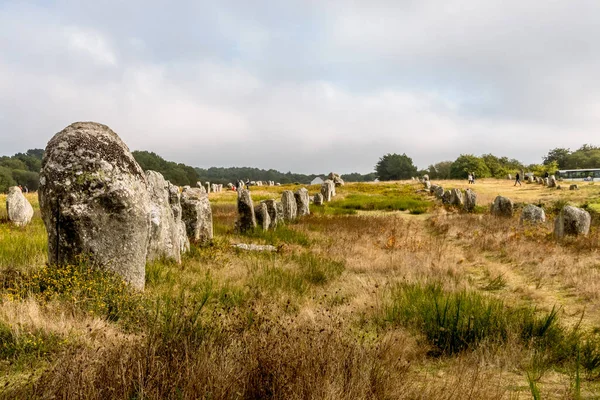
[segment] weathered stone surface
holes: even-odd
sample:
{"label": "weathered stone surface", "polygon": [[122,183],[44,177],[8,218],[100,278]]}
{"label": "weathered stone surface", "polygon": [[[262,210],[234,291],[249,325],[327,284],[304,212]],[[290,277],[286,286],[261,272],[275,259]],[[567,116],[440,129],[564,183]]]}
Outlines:
{"label": "weathered stone surface", "polygon": [[151,226],[147,257],[148,261],[165,258],[181,263],[181,251],[179,235],[179,226],[176,222],[170,202],[170,197],[169,184],[160,173],[153,171],[146,171],[150,204],[150,216]]}
{"label": "weathered stone surface", "polygon": [[257,251],[274,252],[278,251],[277,247],[276,247],[272,245],[263,245],[249,244],[242,243],[238,244],[235,244],[231,246],[242,250],[253,251]]}
{"label": "weathered stone surface", "polygon": [[9,221],[15,225],[22,227],[26,226],[32,219],[34,212],[31,205],[18,186],[9,187],[9,191],[6,200],[6,207]]}
{"label": "weathered stone surface", "polygon": [[313,202],[314,202],[314,204],[319,206],[323,205],[324,199],[324,197],[322,193],[319,193],[315,194]]}
{"label": "weathered stone surface", "polygon": [[460,189],[455,188],[451,190],[451,197],[450,204],[460,207],[464,205],[463,195]]}
{"label": "weathered stone surface", "polygon": [[548,183],[548,187],[555,187],[557,186],[557,182],[555,176],[553,175],[552,174],[549,178]]}
{"label": "weathered stone surface", "polygon": [[300,217],[310,215],[310,208],[309,191],[305,188],[301,188],[294,193],[297,209],[297,216]]}
{"label": "weathered stone surface", "polygon": [[206,181],[208,182],[205,182],[206,192],[207,193],[211,193],[211,186],[210,182]]}
{"label": "weathered stone surface", "polygon": [[143,289],[145,281],[145,269],[150,227],[149,198],[145,174],[118,135],[105,125],[92,122],[77,122],[67,127],[52,138],[46,148],[40,173],[40,187],[38,192],[42,217],[48,233],[48,260],[50,264],[75,263],[80,256],[88,256],[93,265],[98,265],[114,271],[136,288]]}
{"label": "weathered stone surface", "polygon": [[213,225],[212,212],[207,193],[203,193],[199,188],[185,188],[181,195],[182,219],[185,224],[188,238],[193,242],[200,243],[205,243],[210,242],[213,238]]}
{"label": "weathered stone surface", "polygon": [[477,204],[477,195],[474,191],[469,188],[465,190],[464,197],[464,209],[469,212],[473,211],[475,208]]}
{"label": "weathered stone surface", "polygon": [[249,190],[245,189],[239,189],[238,194],[237,204],[238,210],[238,219],[236,225],[237,229],[241,232],[246,232],[254,229],[257,225],[252,199]]}
{"label": "weathered stone surface", "polygon": [[261,201],[267,207],[267,211],[269,215],[270,223],[270,229],[275,229],[282,221],[282,216],[279,209],[277,200],[272,199]]}
{"label": "weathered stone surface", "polygon": [[550,185],[550,181],[549,178],[544,178],[543,183],[544,186],[548,186]]}
{"label": "weathered stone surface", "polygon": [[255,216],[258,227],[259,226],[265,231],[270,229],[271,223],[271,219],[269,214],[267,205],[263,202],[260,202],[254,209]]}
{"label": "weathered stone surface", "polygon": [[563,207],[559,215],[555,221],[554,233],[557,238],[561,238],[567,235],[587,235],[589,232],[591,221],[591,217],[589,213],[583,209],[568,205]]}
{"label": "weathered stone surface", "polygon": [[[200,190],[202,193],[206,193],[206,189],[201,182],[197,182],[197,185]],[[184,186],[184,189],[190,187],[188,186]]]}
{"label": "weathered stone surface", "polygon": [[169,203],[174,217],[175,223],[177,227],[178,237],[179,246],[181,254],[188,252],[190,249],[190,244],[185,224],[182,219],[181,195],[178,187],[174,185],[167,181],[168,185],[169,195]]}
{"label": "weathered stone surface", "polygon": [[543,209],[534,205],[529,204],[524,207],[521,213],[520,220],[520,224],[527,223],[542,223],[546,221],[545,213]]}
{"label": "weathered stone surface", "polygon": [[329,202],[331,201],[334,194],[335,186],[332,180],[325,180],[322,185],[321,188],[321,193],[323,196],[323,201],[325,202]]}
{"label": "weathered stone surface", "polygon": [[423,181],[428,181],[430,180],[428,175],[426,173],[423,177]]}
{"label": "weathered stone surface", "polygon": [[333,181],[335,186],[344,186],[345,183],[344,182],[340,175],[337,174],[333,172],[331,172],[328,177],[329,179]]}
{"label": "weathered stone surface", "polygon": [[428,181],[424,181],[424,183],[423,181],[425,189],[429,190],[431,189],[431,185],[430,181],[426,180]]}
{"label": "weathered stone surface", "polygon": [[442,186],[437,186],[434,190],[434,194],[436,198],[441,199],[442,199],[445,191],[444,190]]}
{"label": "weathered stone surface", "polygon": [[295,197],[292,191],[286,190],[282,192],[281,203],[283,207],[283,219],[287,222],[295,220],[297,217],[297,207]]}
{"label": "weathered stone surface", "polygon": [[494,201],[491,207],[491,214],[500,217],[512,217],[514,212],[514,205],[511,199],[501,196],[497,196]]}
{"label": "weathered stone surface", "polygon": [[571,184],[569,188],[569,190],[577,190],[579,189],[577,184]]}
{"label": "weathered stone surface", "polygon": [[441,197],[443,204],[451,204],[452,198],[452,192],[449,190],[445,190]]}
{"label": "weathered stone surface", "polygon": [[283,205],[281,201],[276,201],[275,204],[275,206],[277,210],[277,224],[280,225],[284,223],[284,216]]}

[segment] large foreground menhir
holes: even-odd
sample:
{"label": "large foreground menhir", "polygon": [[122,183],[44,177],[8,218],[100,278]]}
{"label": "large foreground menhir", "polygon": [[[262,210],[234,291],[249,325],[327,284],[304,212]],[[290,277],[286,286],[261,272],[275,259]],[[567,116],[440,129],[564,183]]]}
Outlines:
{"label": "large foreground menhir", "polygon": [[[55,135],[48,143],[43,160],[40,176],[39,198],[42,217],[48,233],[48,260],[51,265],[77,262],[80,256],[90,257],[93,263],[114,271],[139,290],[144,287],[146,262],[151,232],[151,205],[146,176],[123,141],[107,126],[91,122],[74,123]],[[170,245],[179,248],[178,242]]]}

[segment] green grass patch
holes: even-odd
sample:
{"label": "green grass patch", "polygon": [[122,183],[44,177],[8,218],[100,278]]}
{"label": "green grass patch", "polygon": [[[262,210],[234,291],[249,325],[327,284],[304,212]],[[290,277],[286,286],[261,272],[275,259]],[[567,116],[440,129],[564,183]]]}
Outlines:
{"label": "green grass patch", "polygon": [[[341,210],[380,211],[408,211],[412,214],[421,214],[426,212],[432,205],[431,201],[415,192],[413,187],[409,185],[396,186],[388,185],[384,185],[380,187],[373,185],[364,184],[351,187],[354,192],[339,200],[335,200],[325,205],[326,208]],[[363,193],[360,192],[361,187],[365,192],[367,188],[371,192]],[[355,193],[355,189],[359,189],[359,193]]]}
{"label": "green grass patch", "polygon": [[309,246],[311,242],[307,235],[294,229],[289,225],[281,225],[276,228],[277,229],[265,231],[259,228],[258,228],[253,231],[243,234],[248,237],[265,240],[264,241],[268,244],[276,246],[283,244],[297,244],[305,247]]}
{"label": "green grass patch", "polygon": [[25,227],[17,227],[7,222],[0,223],[0,268],[6,268],[23,269],[44,264],[47,259],[47,236],[42,219],[34,217],[29,225]]}
{"label": "green grass patch", "polygon": [[430,205],[429,201],[417,197],[409,196],[370,195],[360,194],[347,195],[346,199],[333,201],[327,206],[334,208],[368,211],[380,210],[383,211],[404,211],[408,210],[417,213],[425,212]]}
{"label": "green grass patch", "polygon": [[[432,355],[449,355],[477,347],[481,344],[493,342],[501,344],[506,343],[509,337],[547,353],[549,362],[560,363],[573,358],[581,338],[576,328],[572,330],[558,324],[558,310],[542,313],[531,307],[513,308],[508,307],[499,299],[473,291],[446,291],[438,284],[401,284],[392,289],[390,300],[383,308],[383,321],[388,324],[409,327],[424,335],[433,349]],[[589,351],[597,355],[596,351]]]}

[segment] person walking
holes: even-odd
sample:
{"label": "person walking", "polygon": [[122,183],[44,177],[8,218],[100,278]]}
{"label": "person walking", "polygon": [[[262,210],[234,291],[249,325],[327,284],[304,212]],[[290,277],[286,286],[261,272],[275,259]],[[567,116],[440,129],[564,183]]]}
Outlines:
{"label": "person walking", "polygon": [[468,184],[472,184],[473,180],[472,174],[470,173],[469,172],[468,179]]}
{"label": "person walking", "polygon": [[476,177],[474,172],[471,172],[472,180],[472,184],[475,184],[475,181]]}
{"label": "person walking", "polygon": [[518,183],[520,187],[522,185],[520,179],[520,175],[518,171],[516,174],[516,178],[514,186],[516,186]]}

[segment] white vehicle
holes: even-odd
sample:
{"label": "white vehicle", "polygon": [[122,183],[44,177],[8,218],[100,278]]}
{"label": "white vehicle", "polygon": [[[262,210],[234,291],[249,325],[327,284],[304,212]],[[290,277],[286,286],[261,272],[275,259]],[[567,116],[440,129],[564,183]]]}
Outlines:
{"label": "white vehicle", "polygon": [[596,179],[600,180],[600,168],[598,169],[586,169],[564,170],[559,170],[557,173],[557,178],[561,178],[565,180],[578,181],[593,181]]}

